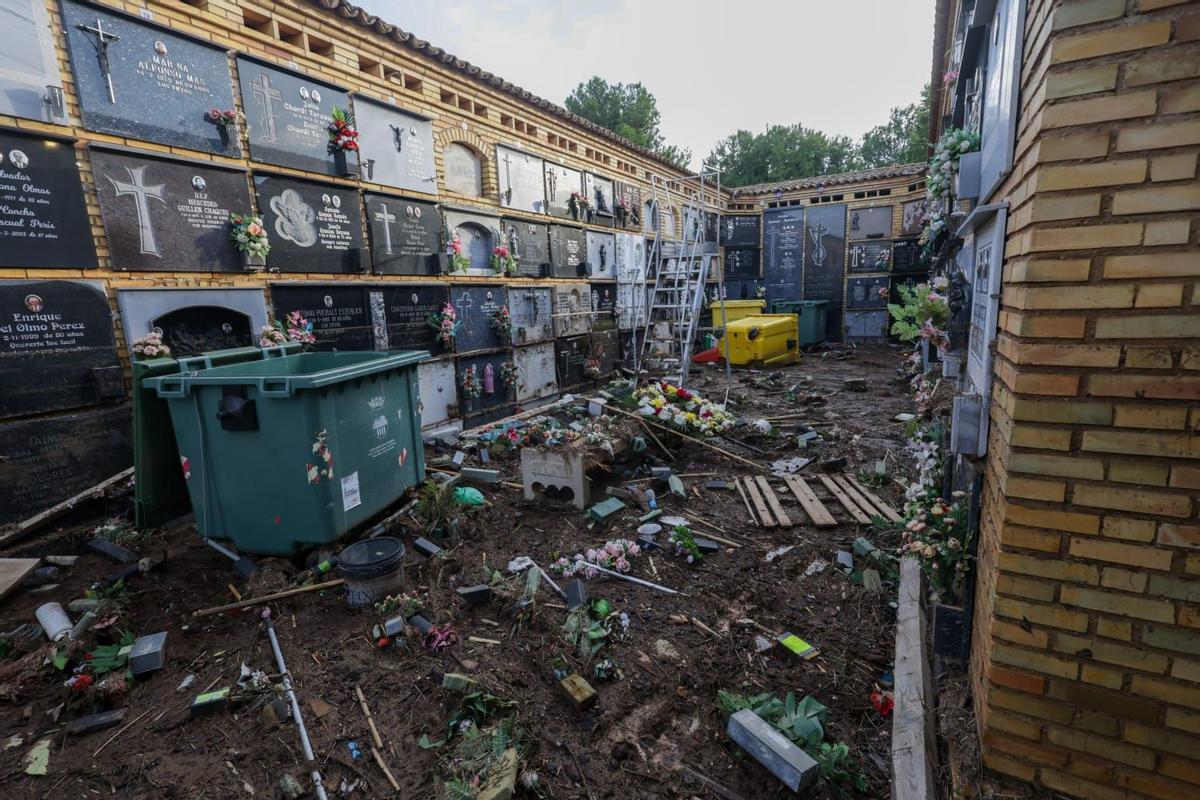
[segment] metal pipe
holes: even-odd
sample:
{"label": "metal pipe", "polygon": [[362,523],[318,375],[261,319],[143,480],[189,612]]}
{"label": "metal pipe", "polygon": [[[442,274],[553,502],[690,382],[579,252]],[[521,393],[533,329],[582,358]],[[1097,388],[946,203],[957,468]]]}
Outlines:
{"label": "metal pipe", "polygon": [[319,771],[316,766],[316,760],[289,673],[286,667],[284,660],[271,619],[271,610],[265,607],[262,614],[276,662],[277,668],[281,676],[284,689],[290,701],[294,718],[299,732],[305,757],[311,766],[311,775],[314,785],[314,790],[318,800],[328,800]]}
{"label": "metal pipe", "polygon": [[584,569],[594,569],[602,573],[630,582],[670,594],[678,594],[677,591],[658,584],[605,568],[590,562],[583,562]]}

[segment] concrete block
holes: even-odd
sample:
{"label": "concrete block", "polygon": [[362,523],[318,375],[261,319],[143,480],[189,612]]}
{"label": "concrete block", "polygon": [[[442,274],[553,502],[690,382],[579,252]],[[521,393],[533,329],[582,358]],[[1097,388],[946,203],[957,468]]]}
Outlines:
{"label": "concrete block", "polygon": [[420,615],[414,615],[408,619],[408,623],[412,625],[422,636],[427,633],[433,628],[433,623],[426,618]]}
{"label": "concrete block", "polygon": [[430,558],[442,552],[441,548],[432,542],[422,537],[418,537],[412,544],[414,550],[426,557]]}
{"label": "concrete block", "polygon": [[232,687],[224,687],[224,688],[211,691],[196,696],[190,707],[190,713],[193,718],[206,716],[224,709],[227,706]]}
{"label": "concrete block", "polygon": [[593,522],[603,525],[607,525],[621,512],[627,507],[619,498],[611,497],[599,503],[598,503],[587,510],[587,517]]}
{"label": "concrete block", "polygon": [[133,675],[137,676],[160,669],[165,665],[165,647],[168,633],[164,631],[153,634],[139,637],[134,642],[129,658],[129,666]]}
{"label": "concrete block", "polygon": [[461,471],[461,475],[464,480],[486,483],[499,483],[500,479],[500,472],[497,470],[469,467],[464,467]]}
{"label": "concrete block", "polygon": [[722,549],[717,542],[701,537],[695,536],[693,538],[695,543],[701,552],[705,554],[717,553]]}
{"label": "concrete block", "polygon": [[585,474],[585,456],[582,451],[566,448],[556,450],[532,448],[524,448],[521,452],[522,480],[525,498],[531,500],[539,499],[549,489],[563,493],[575,508],[584,509],[590,500],[590,486]]}
{"label": "concrete block", "polygon": [[727,727],[727,735],[792,791],[798,792],[814,784],[819,774],[819,766],[809,755],[760,718],[751,709],[743,709],[730,717]]}

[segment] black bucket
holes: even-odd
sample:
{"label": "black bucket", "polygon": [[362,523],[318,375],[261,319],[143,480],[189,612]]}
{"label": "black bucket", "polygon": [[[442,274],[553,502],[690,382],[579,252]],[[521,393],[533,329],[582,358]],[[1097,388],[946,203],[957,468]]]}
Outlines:
{"label": "black bucket", "polygon": [[353,543],[342,550],[337,557],[337,575],[344,579],[347,592],[347,601],[352,608],[367,608],[389,595],[399,592],[403,582],[402,564],[406,549],[399,539],[392,537],[376,537]]}

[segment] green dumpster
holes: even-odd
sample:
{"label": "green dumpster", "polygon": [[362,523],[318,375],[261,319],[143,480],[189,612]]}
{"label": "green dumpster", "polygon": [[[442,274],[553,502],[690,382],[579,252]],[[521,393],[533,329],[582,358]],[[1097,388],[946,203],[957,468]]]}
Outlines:
{"label": "green dumpster", "polygon": [[790,313],[798,315],[799,341],[801,346],[815,345],[824,341],[825,337],[828,300],[772,300],[771,304],[770,313]]}
{"label": "green dumpster", "polygon": [[240,550],[254,554],[292,555],[306,547],[335,540],[394,502],[406,489],[424,480],[424,464],[420,425],[416,365],[430,356],[424,351],[405,352],[314,352],[215,367],[146,379],[142,383],[167,401],[198,530],[205,537],[231,540]]}

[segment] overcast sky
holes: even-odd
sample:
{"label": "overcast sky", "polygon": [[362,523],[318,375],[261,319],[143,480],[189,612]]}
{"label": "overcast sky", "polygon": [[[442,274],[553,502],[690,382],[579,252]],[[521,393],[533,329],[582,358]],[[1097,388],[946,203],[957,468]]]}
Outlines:
{"label": "overcast sky", "polygon": [[560,104],[577,84],[596,74],[612,82],[642,82],[657,98],[667,142],[692,149],[695,168],[719,140],[741,128],[757,132],[770,124],[796,124],[855,138],[886,120],[889,108],[914,102],[930,74],[934,0],[575,0],[366,0],[361,4],[370,12],[537,95]]}

